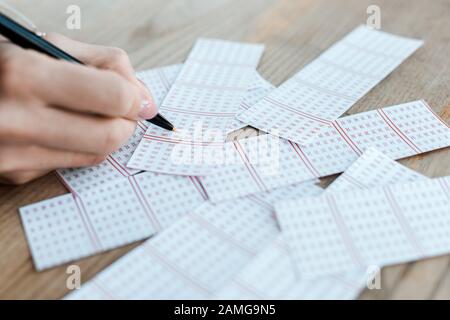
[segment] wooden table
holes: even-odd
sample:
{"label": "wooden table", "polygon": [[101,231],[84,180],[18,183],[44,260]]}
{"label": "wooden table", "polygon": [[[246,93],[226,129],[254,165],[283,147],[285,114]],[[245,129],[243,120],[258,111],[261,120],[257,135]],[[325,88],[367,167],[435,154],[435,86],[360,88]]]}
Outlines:
{"label": "wooden table", "polygon": [[[353,28],[367,20],[366,8],[372,3],[381,7],[382,29],[397,34],[425,39],[426,45],[353,107],[349,114],[423,98],[427,100],[436,112],[448,122],[450,114],[450,1],[446,0],[289,0],[192,0],[188,1],[162,0],[143,1],[111,0],[41,0],[38,7],[30,0],[14,0],[16,7],[35,20],[41,29],[60,32],[83,41],[121,47],[128,51],[136,69],[145,69],[183,61],[197,37],[204,36],[265,43],[266,49],[259,71],[276,86],[289,77]],[[64,188],[51,173],[34,182],[18,187],[0,186],[0,298],[60,298],[67,292],[65,266],[39,273],[34,270],[17,209],[21,206],[66,193]],[[417,298],[450,299],[450,256],[385,268],[382,273],[382,290],[367,290],[362,294],[361,299],[378,299]],[[450,149],[432,152],[399,162],[430,177],[450,175]],[[84,282],[135,246],[135,244],[76,262],[81,268]],[[81,30],[67,30],[66,25],[66,7],[71,4],[79,4],[82,13]]]}

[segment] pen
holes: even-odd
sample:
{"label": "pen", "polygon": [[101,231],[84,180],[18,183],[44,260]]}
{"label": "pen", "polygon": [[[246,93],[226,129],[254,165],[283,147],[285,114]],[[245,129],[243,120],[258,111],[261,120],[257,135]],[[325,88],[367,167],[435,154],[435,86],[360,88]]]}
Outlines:
{"label": "pen", "polygon": [[[0,13],[0,34],[11,41],[13,43],[23,48],[32,49],[57,59],[63,60],[78,64],[84,64],[74,57],[60,49],[28,29],[22,26],[2,13]],[[175,131],[174,126],[166,119],[158,113],[154,118],[146,120],[149,122],[166,130]]]}

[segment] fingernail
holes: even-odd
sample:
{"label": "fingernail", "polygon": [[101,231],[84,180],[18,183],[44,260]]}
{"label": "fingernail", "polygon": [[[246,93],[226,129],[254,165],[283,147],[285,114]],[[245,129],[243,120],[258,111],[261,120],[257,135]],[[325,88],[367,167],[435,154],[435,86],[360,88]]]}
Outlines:
{"label": "fingernail", "polygon": [[147,89],[143,84],[141,81],[141,93],[142,99],[140,109],[138,116],[142,119],[144,120],[151,119],[156,116],[156,115],[158,111],[156,105],[155,105],[151,96]]}
{"label": "fingernail", "polygon": [[139,117],[143,120],[151,119],[156,116],[157,112],[156,106],[150,101],[145,99],[146,100],[142,100],[139,113],[138,114]]}

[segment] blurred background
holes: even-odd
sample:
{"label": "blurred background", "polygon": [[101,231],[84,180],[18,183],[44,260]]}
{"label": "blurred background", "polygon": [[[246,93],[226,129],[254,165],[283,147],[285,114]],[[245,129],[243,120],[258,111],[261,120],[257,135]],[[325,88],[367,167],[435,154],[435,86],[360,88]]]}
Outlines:
{"label": "blurred background", "polygon": [[[343,35],[360,23],[366,23],[368,17],[367,8],[371,5],[377,5],[381,11],[382,29],[414,37],[427,38],[435,28],[447,33],[447,40],[450,32],[444,28],[449,17],[442,14],[450,7],[450,1],[446,0],[296,0],[135,0],[39,0],[9,0],[10,3],[34,20],[41,30],[60,32],[77,39],[102,44],[121,47],[129,52],[135,65],[144,68],[173,63],[182,61],[196,37],[203,36],[260,42],[266,43],[267,48],[261,68],[262,72],[277,84],[290,75],[277,71],[297,69],[335,41],[337,34]],[[67,14],[66,9],[74,4],[81,9],[81,29],[71,30],[66,27]],[[450,52],[448,43],[446,48],[433,54],[442,54]],[[428,30],[424,30],[422,21],[426,23]]]}

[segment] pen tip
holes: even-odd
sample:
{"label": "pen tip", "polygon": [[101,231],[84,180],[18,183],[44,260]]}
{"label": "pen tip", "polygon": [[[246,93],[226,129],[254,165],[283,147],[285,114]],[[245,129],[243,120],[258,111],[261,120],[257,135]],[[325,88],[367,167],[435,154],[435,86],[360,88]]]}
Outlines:
{"label": "pen tip", "polygon": [[175,127],[171,130],[174,132],[177,132],[177,129]]}

